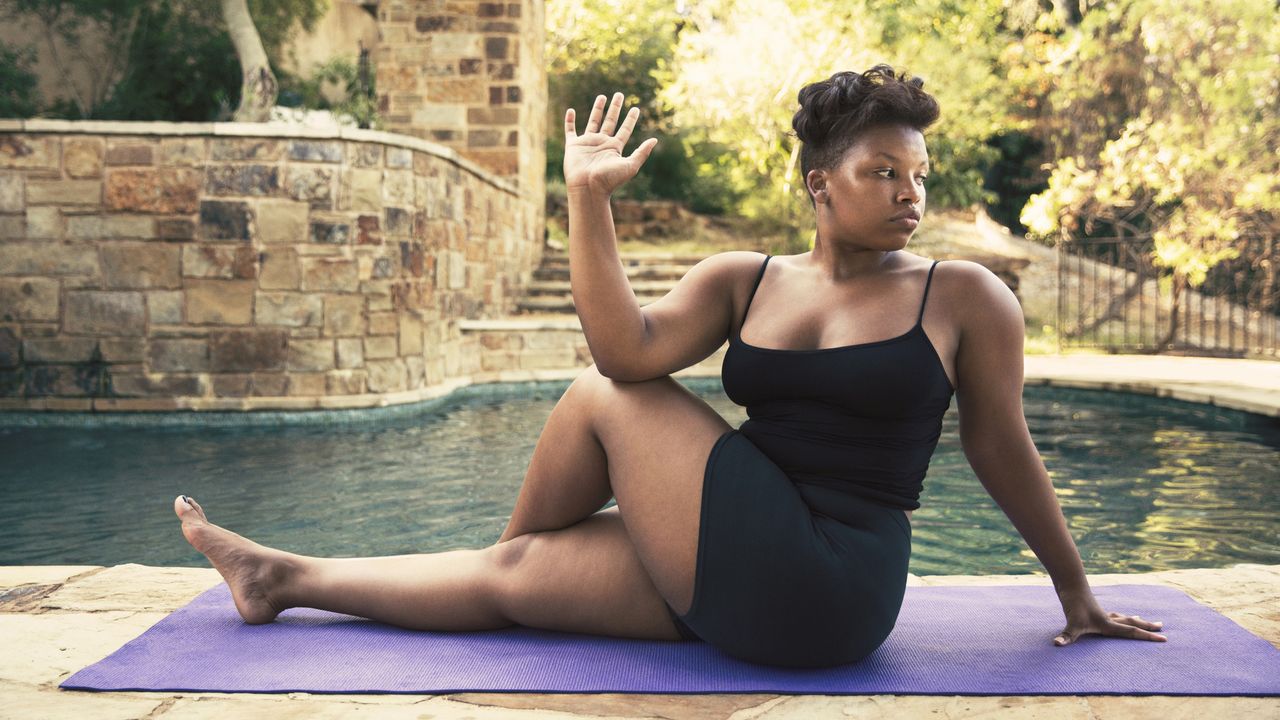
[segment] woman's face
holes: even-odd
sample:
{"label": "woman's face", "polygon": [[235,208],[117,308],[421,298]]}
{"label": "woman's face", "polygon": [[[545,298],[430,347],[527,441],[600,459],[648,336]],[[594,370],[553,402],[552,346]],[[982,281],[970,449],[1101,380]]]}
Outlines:
{"label": "woman's face", "polygon": [[926,197],[924,180],[929,171],[927,151],[922,133],[917,129],[903,125],[883,125],[865,130],[836,166],[829,171],[811,170],[809,174],[810,192],[815,194],[819,238],[828,243],[847,244],[878,250],[895,250],[904,248],[917,226],[910,222],[890,220],[893,216],[914,209],[922,219]]}

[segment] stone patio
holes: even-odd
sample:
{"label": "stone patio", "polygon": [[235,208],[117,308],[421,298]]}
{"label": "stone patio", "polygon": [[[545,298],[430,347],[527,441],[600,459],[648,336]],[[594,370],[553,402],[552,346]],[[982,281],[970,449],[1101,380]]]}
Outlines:
{"label": "stone patio", "polygon": [[[74,672],[106,656],[222,580],[213,569],[159,568],[131,564],[118,566],[0,566],[0,634],[10,651],[0,656],[0,716],[20,718],[208,718],[269,716],[276,719],[341,717],[473,719],[508,718],[638,718],[768,720],[837,717],[976,717],[1122,719],[1280,718],[1280,698],[1149,696],[806,696],[759,694],[690,695],[469,693],[442,695],[361,695],[87,692],[60,690],[57,685]],[[1026,382],[1138,392],[1250,411],[1267,418],[1280,418],[1280,362],[1154,356],[1065,355],[1026,357]],[[1157,583],[1178,587],[1280,649],[1280,565],[1239,564],[1223,569],[1192,569],[1140,574],[1090,574],[1090,584]],[[1050,584],[1046,576],[910,576],[911,585]],[[540,379],[577,373],[569,371],[514,371],[471,378],[476,381]],[[719,367],[714,362],[679,373],[702,376]],[[1046,627],[1046,639],[1059,629]]]}

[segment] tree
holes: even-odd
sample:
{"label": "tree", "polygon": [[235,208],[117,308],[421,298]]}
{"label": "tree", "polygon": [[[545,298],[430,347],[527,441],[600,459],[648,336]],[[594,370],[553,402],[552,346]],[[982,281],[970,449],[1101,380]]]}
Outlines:
{"label": "tree", "polygon": [[272,71],[260,37],[249,13],[246,0],[221,0],[222,14],[236,51],[242,71],[242,80],[239,105],[233,118],[240,122],[262,122],[269,119],[271,109],[274,105],[278,91],[278,84]]}
{"label": "tree", "polygon": [[[1046,191],[1031,198],[1021,217],[1034,236],[1069,243],[1078,237],[1119,236],[1148,242],[1151,264],[1173,271],[1162,283],[1176,305],[1183,286],[1200,287],[1213,267],[1226,260],[1255,257],[1274,242],[1280,210],[1280,164],[1275,151],[1280,142],[1280,19],[1273,4],[1252,0],[1125,0],[1091,7],[1078,27],[1067,31],[1053,67],[1054,87],[1048,98],[1056,124],[1058,156]],[[1175,313],[1166,332],[1169,337],[1177,330]]]}

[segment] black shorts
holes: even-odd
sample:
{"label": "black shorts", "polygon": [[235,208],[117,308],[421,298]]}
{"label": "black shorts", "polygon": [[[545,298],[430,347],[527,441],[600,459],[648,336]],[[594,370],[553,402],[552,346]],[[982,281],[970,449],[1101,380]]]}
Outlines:
{"label": "black shorts", "polygon": [[731,428],[718,438],[708,457],[704,476],[694,593],[690,611],[682,616],[667,607],[685,639],[706,641],[732,657],[756,663],[790,667],[823,667],[855,662],[877,649],[893,629],[904,597],[911,544],[911,526],[903,510],[821,486],[796,484],[740,431]]}

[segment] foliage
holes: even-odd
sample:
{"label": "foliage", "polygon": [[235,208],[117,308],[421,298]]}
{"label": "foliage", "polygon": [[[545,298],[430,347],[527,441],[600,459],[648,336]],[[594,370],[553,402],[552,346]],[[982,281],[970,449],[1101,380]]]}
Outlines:
{"label": "foliage", "polygon": [[641,114],[627,153],[646,138],[657,137],[659,142],[638,174],[618,191],[618,196],[635,199],[676,198],[687,200],[701,211],[721,212],[727,205],[721,183],[699,183],[693,170],[699,160],[707,161],[706,150],[692,145],[686,133],[672,124],[670,115],[656,99],[661,86],[653,71],[671,56],[677,37],[685,23],[670,0],[611,1],[585,4],[561,0],[547,2],[546,52],[548,77],[547,141],[547,178],[551,180],[561,176],[564,148],[563,126],[565,109],[574,107],[578,132],[582,131],[596,96],[623,92],[626,107],[637,106]]}
{"label": "foliage", "polygon": [[[69,103],[46,105],[43,114],[73,118],[200,121],[227,118],[238,100],[242,75],[217,2],[167,2],[163,0],[0,0],[0,17],[35,19],[43,35],[38,40],[50,48],[67,47],[69,54],[53,53],[53,62],[68,79],[72,67],[89,74],[89,86],[81,89],[68,80],[65,85],[75,92]],[[296,31],[313,28],[328,7],[328,0],[249,0],[249,7],[268,55],[278,64],[284,45]],[[84,40],[90,32],[110,39],[105,48],[105,61],[88,56]]]}
{"label": "foliage", "polygon": [[375,73],[371,61],[366,58],[363,70],[359,60],[354,61],[346,57],[339,56],[330,59],[319,66],[306,78],[281,72],[280,77],[281,86],[279,102],[282,106],[329,110],[338,116],[345,116],[362,128],[378,128],[378,111],[374,83]]}
{"label": "foliage", "polygon": [[0,47],[0,118],[10,118],[29,117],[37,111],[37,78],[30,68],[34,61],[35,52]]}
{"label": "foliage", "polygon": [[1089,10],[1078,29],[1065,37],[1061,60],[1051,70],[1056,82],[1049,99],[1058,120],[1058,141],[1066,154],[1054,165],[1047,190],[1033,197],[1021,217],[1034,236],[1069,241],[1074,237],[1113,234],[1149,239],[1154,244],[1153,259],[1195,288],[1217,262],[1234,257],[1258,237],[1274,238],[1280,205],[1280,168],[1275,150],[1280,139],[1280,28],[1274,7],[1251,0],[1196,1],[1158,0],[1127,0]]}

